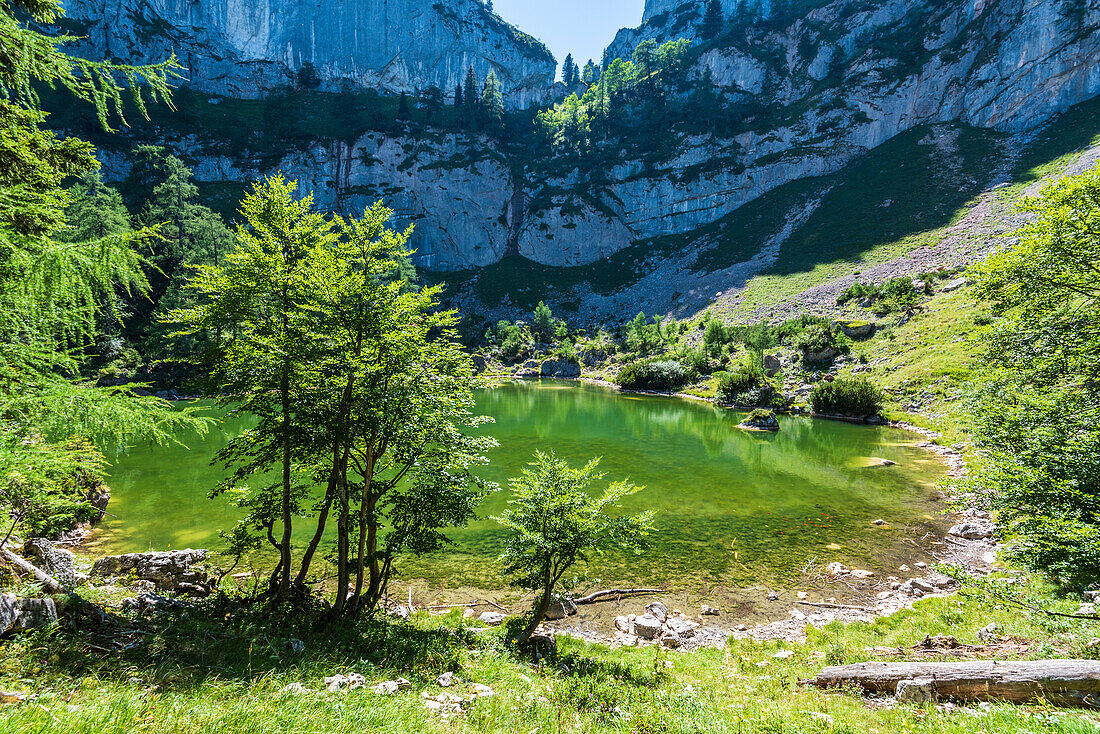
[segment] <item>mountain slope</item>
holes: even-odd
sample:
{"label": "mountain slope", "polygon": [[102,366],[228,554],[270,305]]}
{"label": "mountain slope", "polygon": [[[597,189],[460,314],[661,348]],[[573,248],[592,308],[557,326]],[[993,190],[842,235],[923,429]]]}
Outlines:
{"label": "mountain slope", "polygon": [[[733,280],[771,265],[776,237],[822,215],[813,212],[838,206],[830,196],[810,194],[848,165],[896,138],[917,165],[939,165],[925,153],[956,141],[987,140],[985,154],[957,159],[962,170],[941,177],[952,189],[931,205],[947,203],[952,211],[987,185],[999,135],[1021,135],[1100,91],[1100,3],[1095,0],[806,0],[767,5],[727,2],[730,19],[720,37],[691,45],[675,80],[640,83],[646,97],[622,103],[623,131],[602,137],[594,134],[575,150],[548,143],[520,117],[493,137],[427,120],[406,123],[380,120],[396,104],[347,94],[315,93],[297,101],[280,94],[253,101],[180,93],[180,115],[161,115],[131,138],[164,140],[194,163],[199,180],[238,187],[278,169],[303,182],[324,208],[353,212],[382,197],[397,210],[399,224],[414,223],[419,265],[450,272],[501,264],[479,281],[492,300],[494,272],[509,273],[510,286],[588,284],[595,293],[642,276],[639,264],[676,251],[692,274],[707,262]],[[268,68],[219,61],[210,49],[196,46],[188,57],[200,88],[234,89],[234,70]],[[672,17],[696,17],[701,3],[651,3],[643,29],[661,28],[660,41],[695,28]],[[196,44],[214,32],[189,29],[177,7],[175,25],[127,34],[146,43],[142,55],[170,46],[166,38]],[[321,70],[349,64],[346,35],[314,45]],[[108,175],[119,180],[128,172],[127,145],[114,139],[102,149]],[[899,170],[898,190],[873,202],[898,201],[928,177],[906,181]],[[392,0],[386,5],[422,17],[438,12],[412,0]],[[275,48],[269,36],[233,35],[239,47]],[[801,249],[802,264],[835,261],[809,243]],[[86,0],[88,7],[106,2],[123,14],[136,12],[121,0]],[[742,235],[716,255],[715,243],[740,229]],[[370,0],[324,4],[337,9],[372,5]],[[476,46],[479,30],[452,43]],[[434,41],[421,49],[426,58],[440,51]],[[542,265],[555,268],[545,278],[536,275]],[[928,135],[937,146],[917,146]],[[293,64],[277,62],[286,74]]]}

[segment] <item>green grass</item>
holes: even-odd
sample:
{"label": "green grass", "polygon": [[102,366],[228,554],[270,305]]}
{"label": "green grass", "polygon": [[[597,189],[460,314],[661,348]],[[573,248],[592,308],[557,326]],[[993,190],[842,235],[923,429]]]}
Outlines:
{"label": "green grass", "polygon": [[[929,634],[952,634],[965,643],[977,643],[976,631],[995,621],[1004,635],[1028,641],[1022,648],[1022,658],[1093,654],[1086,642],[1100,632],[1096,622],[1022,615],[1015,607],[959,596],[921,601],[915,608],[872,623],[836,624],[810,631],[806,643],[737,641],[724,648],[683,654],[654,648],[616,650],[559,636],[559,656],[538,666],[515,656],[503,641],[504,629],[468,631],[457,612],[442,618],[419,614],[409,623],[366,621],[346,626],[323,624],[313,611],[268,615],[229,603],[210,602],[186,615],[144,621],[117,617],[120,651],[87,620],[79,631],[56,629],[16,637],[0,646],[0,689],[30,692],[30,698],[19,705],[0,706],[0,731],[25,733],[190,732],[710,732],[788,734],[840,732],[1093,732],[1097,723],[1086,713],[1031,706],[968,707],[948,711],[922,706],[876,704],[854,692],[814,690],[797,684],[826,666],[875,659],[873,648],[909,648]],[[411,680],[413,690],[386,697],[368,692],[326,693],[323,677],[357,671],[370,683],[400,677]],[[448,720],[426,710],[421,696],[448,692],[466,696],[477,682],[491,687],[497,695],[476,700],[466,712]],[[1073,600],[1056,600],[1040,585],[1031,591],[1063,611],[1075,607]],[[434,679],[448,669],[459,678],[454,688],[440,689]],[[291,637],[305,642],[304,652],[292,654],[285,645]],[[304,694],[283,691],[292,682],[307,688]],[[788,648],[795,654],[787,659],[775,658],[776,651]]]}
{"label": "green grass", "polygon": [[1028,186],[1043,178],[1057,173],[1073,162],[1084,148],[1100,145],[1100,97],[1072,108],[1040,131],[1022,153],[1012,172],[1013,184],[1002,191],[1005,198],[1015,198]]}
{"label": "green grass", "polygon": [[[767,271],[750,280],[737,309],[743,313],[773,303],[865,267],[886,262],[922,246],[933,246],[941,240],[948,227],[962,218],[985,187],[1000,157],[999,134],[966,127],[951,128],[923,126],[898,136],[848,165],[845,169],[822,180],[822,188],[828,190],[809,219],[782,245],[777,261]],[[924,137],[958,135],[945,157],[935,145],[920,145]]]}

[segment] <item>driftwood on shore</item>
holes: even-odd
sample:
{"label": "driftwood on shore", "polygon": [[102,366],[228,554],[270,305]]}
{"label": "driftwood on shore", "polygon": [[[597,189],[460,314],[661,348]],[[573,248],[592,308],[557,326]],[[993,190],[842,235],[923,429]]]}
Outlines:
{"label": "driftwood on shore", "polygon": [[583,597],[575,598],[568,600],[575,605],[582,605],[595,603],[606,599],[653,594],[664,593],[664,589],[648,588],[634,588],[630,589],[613,589],[594,592]]}
{"label": "driftwood on shore", "polygon": [[977,661],[934,663],[908,662],[871,662],[825,668],[818,676],[802,683],[822,688],[853,685],[871,693],[895,694],[899,689],[899,683],[928,686],[933,697],[965,701],[1002,701],[1016,703],[1044,700],[1056,705],[1100,708],[1100,660],[1071,660],[1013,661]]}
{"label": "driftwood on shore", "polygon": [[47,591],[54,593],[63,593],[65,590],[60,583],[46,572],[14,553],[6,549],[0,549],[0,551],[5,559],[24,572],[32,575],[40,582]]}

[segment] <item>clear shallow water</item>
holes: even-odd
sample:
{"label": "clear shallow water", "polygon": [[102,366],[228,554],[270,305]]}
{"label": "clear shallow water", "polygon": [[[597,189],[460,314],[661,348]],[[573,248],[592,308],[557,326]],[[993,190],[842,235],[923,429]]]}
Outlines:
{"label": "clear shallow water", "polygon": [[[657,583],[674,587],[792,579],[809,560],[840,560],[881,569],[898,558],[902,537],[920,538],[925,524],[937,523],[934,484],[942,475],[942,467],[933,455],[916,447],[917,437],[899,430],[801,418],[782,418],[779,434],[751,433],[735,429],[742,415],[682,399],[624,394],[598,386],[550,381],[510,383],[478,394],[479,409],[497,420],[485,430],[500,441],[482,475],[503,485],[529,461],[536,448],[551,449],[576,464],[598,455],[609,480],[627,478],[646,488],[630,499],[627,510],[654,509],[657,514],[651,548],[642,555],[609,554],[592,560],[588,576],[606,582]],[[206,498],[222,474],[209,460],[243,426],[225,421],[204,437],[182,437],[187,447],[136,446],[116,460],[109,482],[113,492],[108,515],[90,541],[96,552],[111,553],[183,547],[218,547],[218,530],[231,528],[237,513],[227,500]],[[501,583],[495,559],[500,550],[501,530],[489,517],[506,507],[507,490],[489,496],[477,521],[448,533],[457,544],[450,552],[425,559],[407,559],[398,572],[451,586],[497,587]],[[872,457],[893,460],[897,466],[871,467]],[[887,528],[871,525],[877,517],[888,520]]]}

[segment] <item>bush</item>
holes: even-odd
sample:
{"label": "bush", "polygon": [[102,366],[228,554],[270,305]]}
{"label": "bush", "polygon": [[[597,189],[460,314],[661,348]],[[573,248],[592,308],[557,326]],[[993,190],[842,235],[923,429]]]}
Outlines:
{"label": "bush", "polygon": [[877,415],[885,405],[885,396],[880,388],[866,379],[838,379],[831,382],[821,382],[814,386],[809,397],[810,404],[814,412],[847,415],[862,416]]}
{"label": "bush", "polygon": [[744,406],[773,405],[778,393],[758,363],[752,360],[747,361],[732,372],[724,373],[720,377],[717,392],[718,399],[727,404]]}
{"label": "bush", "polygon": [[635,362],[624,367],[617,377],[617,382],[621,388],[631,390],[643,390],[666,391],[677,389],[687,383],[690,378],[689,371],[678,362],[669,360],[645,361]]}
{"label": "bush", "polygon": [[828,324],[819,324],[806,329],[795,342],[795,346],[803,352],[809,354],[822,352],[830,348],[842,353],[848,351],[850,347],[850,342],[842,333],[834,329]]}

